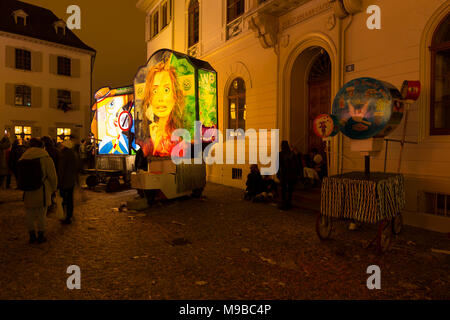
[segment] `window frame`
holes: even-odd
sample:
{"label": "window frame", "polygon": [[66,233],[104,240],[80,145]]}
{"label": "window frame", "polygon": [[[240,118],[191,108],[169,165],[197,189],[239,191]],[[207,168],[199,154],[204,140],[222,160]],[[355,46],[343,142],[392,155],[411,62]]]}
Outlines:
{"label": "window frame", "polygon": [[430,78],[430,116],[429,123],[430,127],[429,132],[430,136],[437,136],[450,135],[450,128],[435,128],[435,102],[436,85],[435,87],[436,79],[435,81],[436,73],[436,57],[439,52],[450,51],[450,41],[445,42],[436,44],[436,37],[440,29],[447,20],[450,19],[450,14],[442,19],[434,31],[431,45],[429,48],[431,55],[431,62],[430,71],[431,69]]}
{"label": "window frame", "polygon": [[[159,23],[159,6],[151,15],[151,38],[152,38],[156,37],[159,33],[160,32]],[[155,26],[155,16],[156,18],[156,29]]]}
{"label": "window frame", "polygon": [[[56,130],[56,137],[57,143],[60,142],[62,142],[66,140],[70,140],[72,135],[72,128],[64,127],[57,127]],[[58,132],[61,128],[63,133],[64,134],[58,134]],[[69,134],[66,134],[67,129],[69,132]]]}
{"label": "window frame", "polygon": [[[30,86],[24,85],[15,85],[14,88],[14,106],[17,107],[31,107],[32,105],[32,91]],[[17,101],[18,96],[21,96],[22,100],[22,104],[18,104]],[[18,92],[18,89],[22,89],[22,92]],[[28,101],[28,105],[26,101]]]}
{"label": "window frame", "polygon": [[[246,5],[245,4],[245,0],[226,0],[226,23],[229,24],[231,23],[240,17],[245,13],[245,9]],[[230,9],[233,8],[238,8],[239,3],[242,7],[242,12],[233,16],[230,15]]]}
{"label": "window frame", "polygon": [[66,104],[69,106],[72,104],[72,95],[70,90],[61,89],[57,89],[57,105],[60,110],[62,107],[61,105],[65,103]]}
{"label": "window frame", "polygon": [[15,69],[30,71],[32,70],[31,67],[31,51],[25,49],[15,48]]}
{"label": "window frame", "polygon": [[[245,132],[247,123],[246,122],[246,99],[247,89],[245,84],[245,80],[241,77],[234,77],[229,86],[227,95],[228,103],[228,120],[227,129],[231,129],[235,130],[241,129]],[[235,81],[239,80],[238,79],[242,80],[243,88],[243,92],[239,92],[235,94],[231,95],[231,92],[230,92]],[[244,124],[243,128],[239,126],[239,111],[242,107],[244,111],[243,115],[243,119]],[[231,119],[231,105],[234,101],[235,105],[235,120]],[[242,106],[239,105],[239,100],[244,99],[244,105]],[[234,125],[232,126],[233,121]]]}
{"label": "window frame", "polygon": [[[188,48],[189,48],[199,43],[200,37],[200,4],[198,0],[191,0],[189,4],[188,13]],[[197,18],[197,20],[194,19]]]}
{"label": "window frame", "polygon": [[[26,140],[27,136],[30,140],[32,137],[32,126],[28,125],[15,125],[14,128],[14,133],[18,140],[20,145],[23,145]],[[29,128],[30,132],[29,134],[24,134],[25,128]],[[17,128],[21,128],[21,133],[17,133]]]}
{"label": "window frame", "polygon": [[72,67],[71,58],[63,57],[65,56],[57,56],[57,74],[70,77],[72,74]]}

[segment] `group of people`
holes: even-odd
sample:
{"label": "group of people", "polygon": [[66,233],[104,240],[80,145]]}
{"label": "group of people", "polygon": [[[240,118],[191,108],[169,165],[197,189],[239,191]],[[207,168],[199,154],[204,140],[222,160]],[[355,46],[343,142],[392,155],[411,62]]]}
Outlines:
{"label": "group of people", "polygon": [[278,183],[270,177],[261,175],[258,165],[254,164],[250,167],[250,172],[247,177],[246,188],[244,199],[248,200],[259,201],[273,200],[278,198],[278,186],[281,186],[281,201],[278,207],[282,210],[288,210],[292,208],[292,197],[295,184],[300,180],[306,186],[318,186],[323,177],[327,176],[327,167],[322,156],[315,147],[309,154],[302,154],[294,147],[289,145],[288,141],[284,140],[281,144],[281,150],[279,154],[279,169],[277,173]]}
{"label": "group of people", "polygon": [[9,135],[6,131],[0,142],[0,182],[2,187],[6,176],[6,187],[10,189],[11,173],[15,178],[18,189],[24,191],[23,200],[25,205],[27,225],[30,243],[42,243],[46,241],[45,232],[45,221],[48,209],[54,204],[55,195],[59,191],[65,213],[65,218],[61,223],[70,224],[73,216],[74,202],[73,198],[75,186],[78,182],[79,164],[79,157],[76,152],[74,143],[69,139],[57,144],[52,138],[45,136],[41,138],[32,138],[24,144],[20,144],[16,138],[11,145]]}

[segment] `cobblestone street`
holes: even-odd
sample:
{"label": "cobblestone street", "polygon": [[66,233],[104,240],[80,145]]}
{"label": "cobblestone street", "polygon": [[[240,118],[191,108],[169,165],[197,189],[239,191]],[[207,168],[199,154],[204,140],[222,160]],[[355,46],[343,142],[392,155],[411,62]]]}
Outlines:
{"label": "cobblestone street", "polygon": [[[47,243],[29,246],[21,192],[13,190],[0,190],[0,280],[0,299],[450,299],[450,256],[444,253],[434,253],[432,249],[450,250],[450,236],[405,226],[387,254],[378,257],[374,247],[363,248],[376,234],[376,225],[364,225],[359,231],[348,231],[346,222],[338,223],[330,241],[321,242],[315,232],[315,215],[297,208],[287,212],[280,211],[272,204],[253,203],[242,200],[242,190],[209,183],[202,199],[185,198],[156,205],[144,212],[114,211],[123,202],[136,196],[135,189],[112,194],[101,191],[87,191],[87,201],[77,200],[73,225],[65,226],[54,220],[47,220]],[[78,265],[81,270],[81,290],[68,290],[66,286],[67,275],[66,270],[69,265]],[[367,267],[374,264],[381,267],[381,290],[367,290]]]}

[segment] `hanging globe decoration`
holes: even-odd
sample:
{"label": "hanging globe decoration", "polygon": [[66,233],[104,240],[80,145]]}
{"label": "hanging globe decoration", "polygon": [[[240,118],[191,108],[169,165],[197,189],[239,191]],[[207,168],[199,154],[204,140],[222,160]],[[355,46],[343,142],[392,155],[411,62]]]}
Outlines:
{"label": "hanging globe decoration", "polygon": [[344,85],[337,94],[334,100],[332,110],[332,114],[336,116],[338,120],[340,128],[343,134],[352,139],[382,138],[391,133],[402,120],[404,109],[404,103],[399,90],[389,83],[375,79],[366,77],[352,80]]}
{"label": "hanging globe decoration", "polygon": [[313,124],[313,128],[314,132],[318,137],[323,138],[332,137],[336,135],[339,131],[339,123],[338,119],[334,115],[324,114],[320,114],[314,119]]}

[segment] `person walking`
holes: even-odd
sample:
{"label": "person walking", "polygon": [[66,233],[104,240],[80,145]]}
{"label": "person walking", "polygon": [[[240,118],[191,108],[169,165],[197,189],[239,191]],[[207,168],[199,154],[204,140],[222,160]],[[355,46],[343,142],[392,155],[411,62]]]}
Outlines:
{"label": "person walking", "polygon": [[69,140],[66,140],[60,144],[60,150],[58,162],[58,187],[60,191],[60,194],[63,200],[63,208],[65,208],[66,214],[66,219],[62,221],[65,224],[70,224],[73,216],[74,206],[74,188],[78,181],[79,163],[78,158],[75,152],[73,143]]}
{"label": "person walking", "polygon": [[21,157],[25,151],[25,148],[22,144],[21,146],[18,139],[15,139],[12,145],[9,158],[8,166],[12,172],[14,176],[16,183],[17,185],[18,183],[18,162]]}
{"label": "person walking", "polygon": [[279,209],[284,210],[288,210],[292,208],[292,199],[293,189],[297,179],[296,173],[298,169],[297,160],[295,154],[291,150],[288,141],[283,140],[281,144],[281,150],[279,154],[279,168],[277,176],[280,181],[281,186],[282,200],[281,204],[279,205]]}
{"label": "person walking", "polygon": [[8,173],[8,169],[7,156],[6,157],[7,151],[11,145],[8,135],[6,129],[3,137],[0,141],[0,187],[3,187],[3,182],[6,177],[7,177]]}
{"label": "person walking", "polygon": [[59,154],[58,150],[54,144],[53,140],[50,137],[46,136],[45,136],[41,138],[41,139],[44,144],[45,150],[46,150],[53,161],[56,169],[57,167],[58,169],[58,162]]}
{"label": "person walking", "polygon": [[[29,233],[29,243],[37,242],[42,243],[47,240],[44,235],[45,229],[45,219],[48,206],[51,202],[51,195],[56,191],[57,185],[57,176],[54,164],[48,153],[44,150],[42,141],[36,138],[32,138],[29,143],[29,147],[18,161],[18,188],[24,191],[23,197],[26,210],[27,225]],[[38,235],[36,239],[35,221],[37,224],[37,231]]]}

